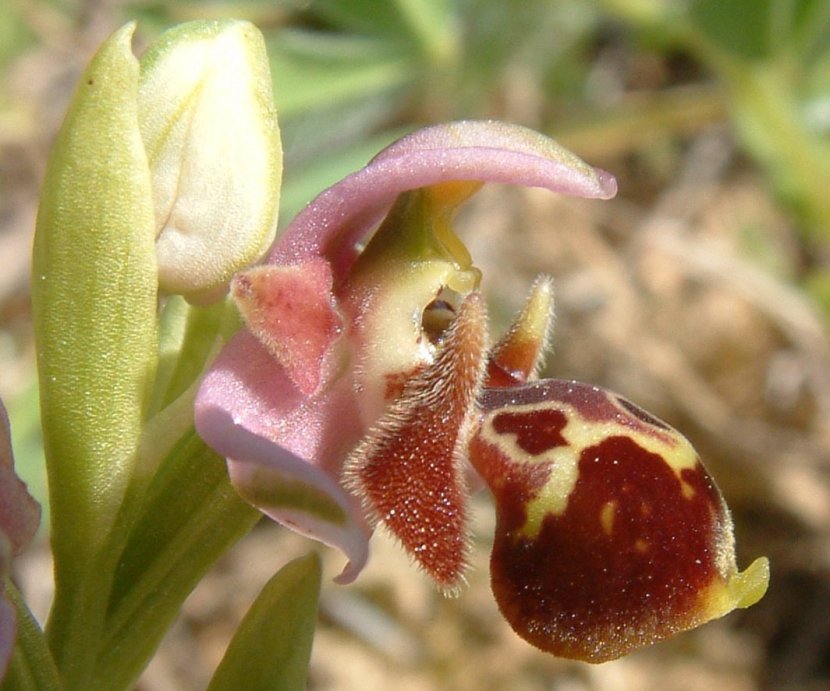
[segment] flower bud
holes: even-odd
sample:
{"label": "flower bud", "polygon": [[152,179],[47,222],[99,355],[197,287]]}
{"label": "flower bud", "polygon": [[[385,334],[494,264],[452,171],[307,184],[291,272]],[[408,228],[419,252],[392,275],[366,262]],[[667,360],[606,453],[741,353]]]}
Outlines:
{"label": "flower bud", "polygon": [[233,274],[256,261],[273,241],[277,221],[282,155],[264,39],[254,26],[244,21],[189,22],[169,30],[142,58],[138,97],[139,124],[151,171],[160,286],[165,291],[184,295],[192,302],[211,302],[223,295]]}

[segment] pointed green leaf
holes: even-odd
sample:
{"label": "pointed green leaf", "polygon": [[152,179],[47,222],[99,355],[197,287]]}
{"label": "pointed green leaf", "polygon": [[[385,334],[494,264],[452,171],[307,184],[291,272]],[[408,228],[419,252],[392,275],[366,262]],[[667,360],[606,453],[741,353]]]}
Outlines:
{"label": "pointed green leaf", "polygon": [[149,170],[138,128],[136,105],[138,66],[129,46],[133,28],[128,24],[103,45],[82,78],[52,152],[39,211],[34,246],[32,292],[39,367],[43,427],[55,519],[55,544],[78,560],[99,541],[118,508],[140,434],[143,413],[156,359],[156,268]]}
{"label": "pointed green leaf", "polygon": [[95,652],[88,642],[94,639],[95,601],[112,568],[97,558],[116,520],[134,464],[157,358],[157,275],[150,174],[139,131],[136,101],[139,67],[130,47],[134,27],[130,24],[119,30],[102,45],[82,77],[52,151],[44,183],[34,242],[32,297],[39,372],[42,426],[49,479],[57,591],[49,631],[59,666],[75,669],[66,679],[83,678]]}
{"label": "pointed green leaf", "polygon": [[149,660],[180,610],[183,602],[213,563],[260,519],[261,514],[240,499],[228,480],[225,461],[207,447],[191,428],[163,462],[147,491],[144,503],[120,559],[111,592],[95,677],[83,691],[107,691],[130,688]]}
{"label": "pointed green leaf", "polygon": [[301,691],[305,685],[316,618],[321,578],[320,559],[315,553],[286,564],[266,585],[244,618],[212,680],[207,691]]}

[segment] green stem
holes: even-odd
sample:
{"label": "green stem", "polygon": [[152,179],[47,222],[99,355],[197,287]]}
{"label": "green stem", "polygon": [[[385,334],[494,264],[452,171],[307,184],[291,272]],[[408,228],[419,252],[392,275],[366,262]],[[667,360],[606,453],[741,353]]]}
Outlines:
{"label": "green stem", "polygon": [[93,673],[94,661],[101,637],[106,609],[106,595],[110,590],[114,571],[118,561],[118,552],[107,548],[112,542],[112,532],[94,555],[83,555],[86,569],[81,576],[65,587],[60,571],[56,569],[56,591],[46,631],[51,649],[60,666],[60,671],[68,691],[83,691]]}
{"label": "green stem", "polygon": [[163,368],[156,380],[153,398],[153,410],[161,410],[177,398],[192,385],[204,369],[207,362],[214,352],[217,336],[221,332],[229,314],[236,311],[226,300],[206,307],[189,306],[181,297],[170,298],[162,314],[160,340],[161,345],[160,360]]}

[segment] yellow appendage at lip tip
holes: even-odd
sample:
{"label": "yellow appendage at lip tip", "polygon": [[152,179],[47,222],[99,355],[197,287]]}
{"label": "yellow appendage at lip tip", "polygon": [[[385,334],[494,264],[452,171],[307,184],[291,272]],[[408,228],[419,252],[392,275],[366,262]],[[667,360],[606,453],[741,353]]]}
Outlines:
{"label": "yellow appendage at lip tip", "polygon": [[766,557],[760,557],[753,561],[747,569],[734,575],[727,584],[727,589],[733,600],[735,608],[747,608],[757,603],[764,595],[768,589],[770,575],[769,562]]}
{"label": "yellow appendage at lip tip", "polygon": [[762,599],[768,588],[770,575],[769,562],[766,557],[758,557],[742,572],[736,572],[729,577],[726,583],[715,583],[702,598],[707,601],[705,621],[721,617],[735,609],[747,608],[755,604]]}

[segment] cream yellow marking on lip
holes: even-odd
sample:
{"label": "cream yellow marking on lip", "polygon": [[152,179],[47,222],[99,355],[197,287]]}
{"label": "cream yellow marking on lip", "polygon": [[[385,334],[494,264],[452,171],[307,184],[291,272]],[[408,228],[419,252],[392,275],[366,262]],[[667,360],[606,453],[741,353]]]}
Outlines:
{"label": "cream yellow marking on lip", "polygon": [[600,523],[604,532],[609,536],[613,534],[614,523],[617,501],[612,500],[605,503],[600,511]]}
{"label": "cream yellow marking on lip", "polygon": [[[584,450],[598,445],[611,437],[627,437],[645,451],[658,456],[672,469],[680,482],[684,498],[690,499],[694,492],[682,478],[682,470],[697,468],[698,455],[687,439],[674,429],[653,428],[656,434],[651,435],[625,424],[625,420],[649,427],[647,423],[635,417],[618,403],[613,395],[607,397],[620,412],[612,419],[593,421],[582,416],[575,406],[553,399],[537,403],[508,406],[490,411],[485,418],[480,433],[484,440],[497,448],[508,458],[518,463],[550,463],[551,469],[548,481],[541,487],[536,497],[529,500],[526,506],[527,520],[520,534],[531,539],[537,536],[546,515],[561,515],[566,510],[568,501],[578,479],[580,458]],[[551,409],[559,410],[565,415],[566,423],[560,432],[567,445],[556,446],[538,454],[531,454],[520,447],[516,433],[498,433],[494,427],[494,421],[501,414],[520,414]]]}

